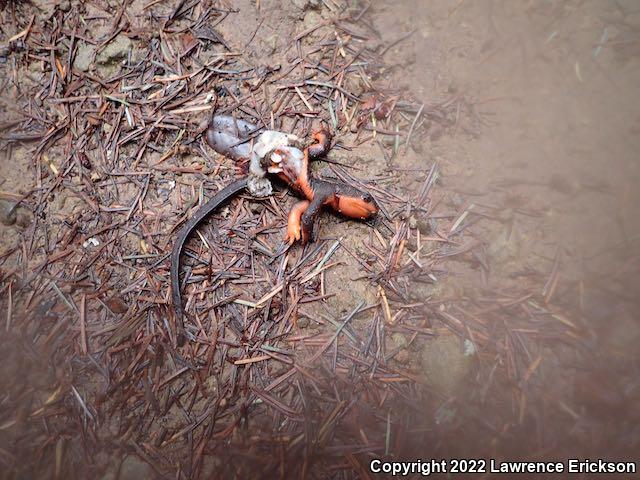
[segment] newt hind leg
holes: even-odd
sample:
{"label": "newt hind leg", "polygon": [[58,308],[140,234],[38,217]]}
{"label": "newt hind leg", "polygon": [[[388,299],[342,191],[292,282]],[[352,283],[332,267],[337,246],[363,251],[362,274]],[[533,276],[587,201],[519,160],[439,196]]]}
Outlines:
{"label": "newt hind leg", "polygon": [[313,199],[301,217],[301,227],[303,244],[312,239],[315,220],[324,205],[331,204],[334,197],[333,189],[329,188],[317,188],[317,185],[321,182],[315,182],[316,186]]}
{"label": "newt hind leg", "polygon": [[314,197],[311,202],[307,200],[301,201],[294,205],[288,217],[287,233],[284,239],[291,244],[299,239],[303,245],[312,240],[315,220],[324,205],[331,201],[334,196],[332,191],[327,190],[322,192],[317,188]]}

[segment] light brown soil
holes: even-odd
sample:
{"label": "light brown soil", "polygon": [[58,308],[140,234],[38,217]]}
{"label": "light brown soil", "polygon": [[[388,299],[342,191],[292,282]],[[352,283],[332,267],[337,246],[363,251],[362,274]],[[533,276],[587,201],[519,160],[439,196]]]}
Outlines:
{"label": "light brown soil", "polygon": [[[135,305],[125,293],[109,291],[87,311],[91,351],[105,351],[111,371],[103,371],[103,358],[82,356],[77,345],[77,316],[60,300],[66,295],[77,303],[85,285],[61,285],[63,292],[46,299],[36,295],[29,315],[42,316],[41,331],[9,332],[0,346],[7,365],[2,375],[0,459],[11,479],[30,474],[50,478],[56,466],[69,475],[95,474],[108,478],[215,476],[219,472],[268,476],[288,464],[301,477],[311,458],[311,478],[364,478],[370,458],[483,457],[546,460],[583,456],[635,459],[640,448],[639,318],[640,264],[640,162],[640,6],[634,1],[510,2],[506,0],[373,2],[360,21],[371,45],[379,42],[385,64],[378,84],[428,107],[455,99],[460,108],[451,125],[443,126],[432,118],[418,118],[410,146],[401,142],[398,155],[385,160],[393,138],[382,135],[349,151],[335,148],[329,158],[358,168],[348,172],[359,179],[388,178],[380,188],[414,199],[434,161],[441,175],[430,196],[431,223],[414,207],[408,220],[397,208],[376,228],[388,243],[402,221],[412,225],[400,266],[413,266],[409,252],[430,267],[437,281],[400,276],[391,280],[408,298],[389,297],[391,313],[401,313],[399,324],[386,323],[382,349],[391,371],[412,375],[376,383],[373,369],[331,369],[332,349],[314,364],[313,381],[307,371],[278,400],[305,411],[305,433],[289,438],[286,417],[235,412],[248,393],[225,391],[220,411],[239,420],[231,436],[217,431],[205,448],[195,444],[231,374],[229,368],[203,379],[208,397],[186,395],[196,382],[190,378],[148,405],[157,385],[155,359],[167,354],[163,342],[140,346],[142,336],[165,326],[148,318],[112,344],[110,334],[134,317]],[[1,227],[2,309],[23,304],[60,270],[34,275],[27,269],[42,260],[19,257],[35,228],[41,253],[63,237],[81,217],[83,233],[104,225],[89,215],[86,201],[71,188],[55,189],[40,212],[32,212],[28,190],[36,187],[51,167],[33,160],[33,142],[7,142],[0,158],[0,191],[9,203],[28,195],[15,224]],[[286,344],[301,366],[337,327],[326,319],[344,319],[362,300],[381,316],[357,315],[344,330],[362,340],[371,337],[385,312],[378,284],[366,277],[356,259],[371,261],[370,244],[382,248],[371,228],[324,214],[319,226],[320,241],[340,239],[342,247],[331,258],[332,268],[307,287],[330,298],[300,306],[293,335],[317,336],[318,344]],[[239,11],[215,27],[233,51],[242,51],[245,66],[288,66],[293,36],[336,15],[342,2],[324,1],[318,10],[268,0],[229,2]],[[155,219],[143,231],[121,229],[118,240],[128,253],[139,253],[144,240],[158,256],[169,243],[184,204],[169,185],[175,180],[195,195],[205,180],[202,174],[154,173],[146,202]],[[161,2],[149,10],[146,2],[135,0],[125,10],[136,36],[133,55],[143,55],[159,21],[174,11],[177,2]],[[264,257],[257,268],[261,283],[232,285],[225,290],[253,302],[270,291],[273,270]],[[13,120],[11,100],[22,90],[47,79],[32,61],[32,75],[11,83],[1,95],[3,122]],[[128,206],[140,191],[128,185],[116,189],[105,176],[97,180],[109,206]],[[96,282],[134,281],[147,264],[124,265],[118,257]],[[150,268],[144,294],[168,299],[168,276],[162,266]],[[97,39],[111,32],[110,8],[87,3],[85,14],[106,17],[92,23]],[[139,379],[118,362],[121,347],[148,356]],[[166,160],[171,167],[196,165],[208,172],[220,166],[192,152]],[[121,384],[135,392],[126,415],[109,403]],[[75,355],[63,356],[54,347],[60,329],[71,332]],[[145,153],[139,170],[154,164],[176,137],[155,139],[163,148]],[[8,10],[4,11],[2,42],[18,32]],[[282,229],[282,219],[267,203],[243,209],[259,215],[267,211]],[[429,241],[416,253],[417,234],[451,239],[451,246]],[[32,12],[39,20],[52,11],[53,4],[35,2]],[[35,445],[41,446],[37,466],[20,463]],[[159,413],[155,410],[180,388],[180,402]],[[345,130],[338,143],[352,147],[361,137]],[[201,467],[190,471],[196,446],[206,452]],[[200,231],[207,242],[216,242],[221,234],[211,226]],[[102,75],[117,71],[119,59],[97,66]],[[58,145],[45,154],[59,167],[63,145]],[[97,166],[101,165],[100,148],[92,143],[86,150]],[[247,312],[234,304],[225,311],[237,322]],[[245,389],[256,378],[233,369]],[[288,253],[291,266],[304,256],[301,247]],[[181,367],[166,359],[162,379]],[[208,63],[220,45],[202,52],[200,61]],[[286,212],[295,200],[285,196],[279,208]],[[321,37],[318,31],[305,38],[305,48]],[[456,256],[456,248],[473,243],[474,249]],[[81,409],[78,397],[87,402],[92,419]],[[279,127],[286,131],[295,124],[287,117]],[[187,120],[193,130],[205,114]],[[298,403],[311,390],[312,405]],[[161,303],[154,319],[168,316]],[[223,162],[224,179],[235,170]],[[262,398],[249,406],[262,413]],[[265,366],[270,379],[282,372]],[[405,322],[422,334],[403,329]]]}

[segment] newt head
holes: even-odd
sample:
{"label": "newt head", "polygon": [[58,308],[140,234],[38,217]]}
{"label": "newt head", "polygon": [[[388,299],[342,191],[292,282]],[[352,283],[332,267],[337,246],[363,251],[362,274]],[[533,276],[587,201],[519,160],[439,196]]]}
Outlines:
{"label": "newt head", "polygon": [[366,220],[370,219],[378,213],[379,208],[371,195],[365,192],[357,191],[357,194],[346,195],[336,194],[334,199],[335,205],[335,209],[340,213],[351,218]]}

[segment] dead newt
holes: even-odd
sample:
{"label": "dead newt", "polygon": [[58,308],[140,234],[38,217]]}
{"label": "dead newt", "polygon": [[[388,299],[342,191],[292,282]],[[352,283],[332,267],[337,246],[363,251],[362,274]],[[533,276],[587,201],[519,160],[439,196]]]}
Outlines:
{"label": "dead newt", "polygon": [[181,346],[185,341],[184,318],[179,279],[180,259],[186,240],[194,229],[212,212],[247,188],[252,176],[256,178],[274,175],[283,181],[303,199],[294,206],[289,214],[285,240],[291,244],[298,240],[305,244],[311,239],[314,222],[321,209],[326,206],[347,217],[364,220],[370,219],[378,213],[378,206],[370,194],[343,183],[331,182],[311,177],[310,162],[323,156],[330,150],[331,136],[327,130],[321,129],[313,134],[313,143],[304,148],[300,139],[294,135],[269,130],[261,132],[259,128],[248,122],[228,116],[215,115],[212,119],[205,135],[206,141],[215,151],[243,164],[247,164],[248,175],[230,184],[221,190],[198,210],[183,226],[177,236],[172,250],[170,273],[173,305],[178,331],[177,345]]}

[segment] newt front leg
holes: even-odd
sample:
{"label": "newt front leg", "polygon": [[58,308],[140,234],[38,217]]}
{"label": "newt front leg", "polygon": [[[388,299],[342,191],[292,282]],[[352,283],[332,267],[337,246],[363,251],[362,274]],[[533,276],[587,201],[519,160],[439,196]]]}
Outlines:
{"label": "newt front leg", "polygon": [[316,141],[307,148],[308,157],[311,161],[327,154],[330,149],[332,136],[329,131],[321,127],[320,129],[312,133],[312,138]]}
{"label": "newt front leg", "polygon": [[310,202],[306,200],[296,203],[291,210],[288,216],[287,232],[285,236],[285,241],[291,244],[298,240],[302,240],[303,245],[309,238],[302,228],[301,218],[308,208],[310,204]]}

